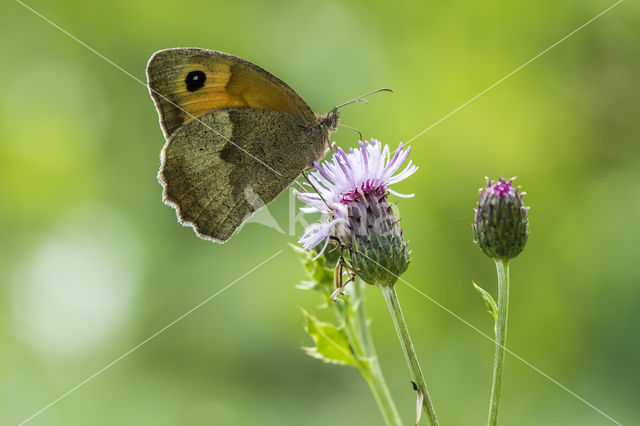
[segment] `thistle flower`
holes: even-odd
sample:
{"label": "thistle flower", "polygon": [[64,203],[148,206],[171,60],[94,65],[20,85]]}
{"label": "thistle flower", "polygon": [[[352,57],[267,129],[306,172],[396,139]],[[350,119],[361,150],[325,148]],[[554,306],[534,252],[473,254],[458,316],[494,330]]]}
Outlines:
{"label": "thistle flower", "polygon": [[416,171],[417,167],[409,161],[404,169],[400,171],[410,152],[410,148],[404,149],[401,143],[392,157],[388,145],[383,147],[378,140],[361,141],[357,149],[350,148],[348,153],[339,148],[331,161],[325,161],[322,165],[315,163],[316,170],[309,175],[310,184],[316,192],[296,193],[297,197],[309,206],[300,209],[307,213],[320,212],[322,216],[319,222],[308,226],[299,242],[308,250],[324,242],[320,254],[324,251],[331,237],[337,238],[348,250],[352,267],[363,280],[371,284],[389,286],[394,284],[398,276],[406,270],[409,262],[409,253],[395,214],[387,199],[389,193],[402,197],[412,197],[414,194],[402,195],[391,190],[390,185],[404,180]]}
{"label": "thistle flower", "polygon": [[505,181],[502,177],[496,182],[487,179],[487,188],[480,190],[480,199],[475,210],[475,219],[473,225],[475,240],[487,256],[494,259],[508,260],[517,256],[523,249],[526,243],[528,235],[528,218],[527,213],[529,208],[524,205],[523,198],[524,192],[518,192],[518,188],[512,185],[514,178]]}

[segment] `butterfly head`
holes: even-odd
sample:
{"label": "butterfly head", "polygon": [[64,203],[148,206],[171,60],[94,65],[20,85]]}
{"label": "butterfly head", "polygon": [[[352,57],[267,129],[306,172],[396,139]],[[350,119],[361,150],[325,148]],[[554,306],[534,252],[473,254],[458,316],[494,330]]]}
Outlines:
{"label": "butterfly head", "polygon": [[330,134],[336,131],[339,124],[339,113],[336,107],[332,109],[325,115],[320,115],[318,118],[320,127],[321,127],[325,130]]}

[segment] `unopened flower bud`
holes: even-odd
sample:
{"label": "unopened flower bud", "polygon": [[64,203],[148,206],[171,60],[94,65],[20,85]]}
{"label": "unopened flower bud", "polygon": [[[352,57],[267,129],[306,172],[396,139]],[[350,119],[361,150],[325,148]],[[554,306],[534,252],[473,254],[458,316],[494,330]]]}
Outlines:
{"label": "unopened flower bud", "polygon": [[476,243],[480,246],[486,255],[494,259],[508,260],[517,256],[524,248],[528,235],[528,218],[527,214],[529,207],[524,206],[522,197],[525,193],[521,193],[512,184],[513,179],[506,181],[502,177],[496,182],[487,179],[487,188],[481,191],[480,200],[475,211],[475,218],[473,226]]}

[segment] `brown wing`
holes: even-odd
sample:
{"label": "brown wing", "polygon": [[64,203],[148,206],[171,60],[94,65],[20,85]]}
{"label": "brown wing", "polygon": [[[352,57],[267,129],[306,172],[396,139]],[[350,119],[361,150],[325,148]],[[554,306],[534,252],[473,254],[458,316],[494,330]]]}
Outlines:
{"label": "brown wing", "polygon": [[276,111],[246,108],[229,107],[217,109],[200,117],[201,123],[193,120],[181,127],[169,138],[162,152],[162,165],[158,177],[164,188],[164,201],[175,208],[181,223],[192,226],[200,237],[222,243],[230,238],[237,228],[257,210],[270,202],[288,186],[315,158],[315,147],[327,144],[327,132],[318,126],[309,132],[299,126],[297,120],[290,115]]}
{"label": "brown wing", "polygon": [[226,107],[246,107],[276,111],[291,115],[301,123],[308,125],[315,124],[317,120],[311,109],[297,93],[282,81],[263,69],[245,60],[222,52],[196,48],[175,48],[158,51],[150,58],[147,68],[147,76],[149,89],[159,114],[162,128],[166,138],[172,135],[178,127],[198,116],[216,109]]}

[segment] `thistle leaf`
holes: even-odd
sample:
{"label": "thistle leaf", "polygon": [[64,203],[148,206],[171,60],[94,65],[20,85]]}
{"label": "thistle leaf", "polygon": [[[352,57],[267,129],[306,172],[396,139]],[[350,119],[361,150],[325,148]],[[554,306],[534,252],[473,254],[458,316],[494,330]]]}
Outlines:
{"label": "thistle leaf", "polygon": [[323,255],[314,260],[316,253],[313,251],[306,251],[296,246],[290,245],[293,249],[300,257],[300,259],[304,266],[310,280],[304,281],[295,287],[304,290],[317,290],[322,292],[326,292],[333,288],[334,284],[333,277],[333,272],[332,268],[326,269],[326,260]]}
{"label": "thistle leaf", "polygon": [[308,334],[312,337],[316,346],[303,348],[308,355],[328,363],[343,365],[349,365],[361,368],[364,361],[358,360],[354,354],[349,343],[348,338],[343,328],[339,328],[332,324],[328,323],[322,322],[303,309],[302,311],[307,321],[306,330]]}
{"label": "thistle leaf", "polygon": [[481,295],[488,309],[489,314],[493,317],[494,321],[494,327],[497,322],[498,318],[498,310],[497,305],[490,293],[485,290],[472,281],[474,287]]}

